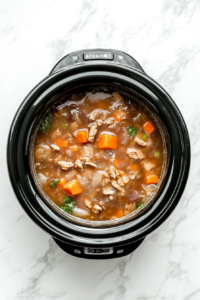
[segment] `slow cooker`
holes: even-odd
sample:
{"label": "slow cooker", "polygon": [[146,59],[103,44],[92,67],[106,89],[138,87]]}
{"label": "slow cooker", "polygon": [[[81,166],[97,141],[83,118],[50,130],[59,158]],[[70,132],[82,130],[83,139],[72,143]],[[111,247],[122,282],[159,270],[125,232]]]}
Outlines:
{"label": "slow cooker", "polygon": [[[13,120],[8,138],[7,155],[7,162],[10,179],[17,198],[24,209],[33,221],[53,237],[58,246],[71,255],[83,258],[108,259],[127,255],[136,249],[143,241],[147,235],[158,227],[171,214],[181,197],[187,181],[190,163],[190,143],[187,128],[183,118],[178,108],[172,99],[162,87],[145,73],[143,69],[137,61],[129,55],[120,51],[109,49],[93,49],[78,51],[68,54],[57,63],[49,75],[34,87],[21,104]],[[52,103],[56,96],[67,90],[77,87],[97,84],[115,86],[134,94],[141,98],[148,106],[154,110],[162,121],[168,138],[168,152],[169,162],[166,176],[162,187],[151,205],[141,214],[123,223],[117,223],[111,227],[93,227],[77,223],[62,217],[45,202],[38,190],[31,174],[29,159],[29,150],[33,129],[39,117]]]}

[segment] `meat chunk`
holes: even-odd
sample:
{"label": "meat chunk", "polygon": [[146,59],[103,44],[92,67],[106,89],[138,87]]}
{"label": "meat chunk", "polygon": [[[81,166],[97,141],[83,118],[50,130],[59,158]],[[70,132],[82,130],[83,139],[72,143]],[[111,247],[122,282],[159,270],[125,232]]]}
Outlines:
{"label": "meat chunk", "polygon": [[117,190],[121,192],[121,191],[125,190],[114,180],[112,180],[111,183],[113,187],[117,189]]}
{"label": "meat chunk", "polygon": [[91,142],[93,142],[97,133],[97,126],[96,122],[92,124],[91,125],[89,131],[89,135],[88,140]]}
{"label": "meat chunk", "polygon": [[62,161],[58,161],[58,165],[64,170],[66,171],[73,167],[74,167],[74,163],[70,162]]}
{"label": "meat chunk", "polygon": [[59,129],[55,130],[52,134],[52,138],[53,140],[61,136],[61,131]]}
{"label": "meat chunk", "polygon": [[128,148],[127,150],[127,154],[128,154],[130,158],[137,160],[141,160],[145,157],[144,156],[141,150],[137,149],[132,147],[133,148]]}
{"label": "meat chunk", "polygon": [[136,136],[135,141],[139,146],[140,146],[144,147],[148,144],[145,142],[141,139],[137,137]]}
{"label": "meat chunk", "polygon": [[74,164],[75,168],[77,168],[81,173],[83,170],[83,164],[80,159],[77,159]]}
{"label": "meat chunk", "polygon": [[101,119],[97,119],[96,122],[98,127],[101,127],[103,125],[103,121]]}
{"label": "meat chunk", "polygon": [[87,166],[94,167],[92,168],[97,168],[97,165],[94,163],[90,161],[86,161],[85,164]]}
{"label": "meat chunk", "polygon": [[117,179],[118,186],[119,185],[123,187],[124,185],[124,183],[121,177]]}
{"label": "meat chunk", "polygon": [[117,175],[116,172],[116,168],[114,166],[110,166],[109,175],[111,178],[116,179]]}
{"label": "meat chunk", "polygon": [[133,203],[129,203],[125,205],[124,214],[125,215],[127,215],[131,213],[132,211]]}
{"label": "meat chunk", "polygon": [[75,121],[71,123],[70,126],[70,130],[73,132],[77,130],[79,126],[77,122]]}
{"label": "meat chunk", "polygon": [[93,155],[93,149],[91,144],[89,148],[89,146],[85,146],[81,149],[81,153],[83,162],[87,162],[91,160]]}
{"label": "meat chunk", "polygon": [[150,171],[154,169],[156,166],[157,165],[153,162],[149,161],[147,161],[146,160],[142,162],[142,166],[144,167],[146,171]]}
{"label": "meat chunk", "polygon": [[114,92],[112,95],[116,102],[117,101],[122,102],[123,105],[123,98],[118,92]]}
{"label": "meat chunk", "polygon": [[107,187],[109,186],[103,188],[103,194],[106,195],[114,195],[115,193],[114,189],[111,187]]}
{"label": "meat chunk", "polygon": [[92,207],[92,211],[96,214],[98,214],[102,211],[102,207],[96,204]]}
{"label": "meat chunk", "polygon": [[90,209],[91,207],[92,209],[92,200],[90,198],[86,197],[84,200],[85,204],[86,207]]}
{"label": "meat chunk", "polygon": [[102,185],[104,186],[108,184],[109,182],[110,184],[110,178],[109,174],[105,171],[101,171],[103,180],[102,181]]}
{"label": "meat chunk", "polygon": [[60,147],[56,145],[52,144],[49,146],[55,151],[60,151]]}
{"label": "meat chunk", "polygon": [[108,118],[104,123],[106,125],[111,125],[115,123],[115,119],[112,117]]}
{"label": "meat chunk", "polygon": [[77,124],[81,124],[81,121],[78,110],[77,109],[73,109],[72,111],[71,109],[72,118]]}
{"label": "meat chunk", "polygon": [[100,114],[99,110],[97,109],[93,111],[92,112],[89,116],[89,118],[91,121],[95,121],[99,118]]}

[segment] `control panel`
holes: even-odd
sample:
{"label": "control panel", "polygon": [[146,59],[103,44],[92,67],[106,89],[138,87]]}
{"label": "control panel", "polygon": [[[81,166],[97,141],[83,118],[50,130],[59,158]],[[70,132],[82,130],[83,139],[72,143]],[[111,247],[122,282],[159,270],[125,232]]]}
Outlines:
{"label": "control panel", "polygon": [[94,248],[86,247],[84,248],[84,252],[85,254],[94,255],[104,255],[113,254],[113,247],[105,248]]}
{"label": "control panel", "polygon": [[76,51],[67,55],[64,57],[56,64],[51,72],[52,73],[56,72],[63,68],[77,64],[86,63],[86,62],[105,61],[115,63],[119,63],[123,65],[127,65],[134,68],[144,72],[144,71],[138,62],[132,57],[124,52],[118,51],[119,50],[107,49],[86,49],[84,50]]}

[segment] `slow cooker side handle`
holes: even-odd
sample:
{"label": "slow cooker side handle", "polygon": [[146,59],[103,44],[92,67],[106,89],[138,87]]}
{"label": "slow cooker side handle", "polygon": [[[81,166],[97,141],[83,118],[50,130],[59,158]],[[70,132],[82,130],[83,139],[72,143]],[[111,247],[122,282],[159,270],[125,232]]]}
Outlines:
{"label": "slow cooker side handle", "polygon": [[139,63],[132,57],[126,53],[118,50],[110,49],[103,49],[97,48],[99,49],[88,49],[76,51],[69,54],[65,56],[55,65],[50,73],[51,74],[56,72],[63,68],[64,68],[78,64],[85,63],[90,63],[91,61],[95,62],[100,61],[104,61],[115,63],[119,63],[123,65],[127,65],[136,69],[144,73],[145,73],[143,69]]}

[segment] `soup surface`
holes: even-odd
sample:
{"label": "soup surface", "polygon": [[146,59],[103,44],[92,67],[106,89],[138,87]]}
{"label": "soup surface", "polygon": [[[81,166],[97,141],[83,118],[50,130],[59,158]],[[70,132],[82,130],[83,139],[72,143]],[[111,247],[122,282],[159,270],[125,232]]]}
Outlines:
{"label": "soup surface", "polygon": [[142,209],[156,188],[161,176],[164,158],[163,151],[163,141],[159,130],[151,115],[144,107],[127,96],[123,96],[116,92],[111,94],[103,92],[89,92],[82,94],[74,94],[65,99],[61,104],[54,106],[41,123],[35,142],[34,155],[35,167],[38,179],[44,191],[52,201],[67,213],[87,220],[100,221],[117,219],[129,214],[135,210]]}

